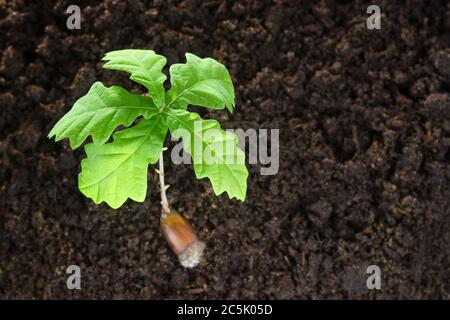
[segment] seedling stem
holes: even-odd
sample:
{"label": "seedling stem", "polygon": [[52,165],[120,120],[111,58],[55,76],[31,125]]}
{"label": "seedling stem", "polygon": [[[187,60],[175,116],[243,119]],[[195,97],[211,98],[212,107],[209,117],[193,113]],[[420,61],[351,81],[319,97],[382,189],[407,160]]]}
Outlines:
{"label": "seedling stem", "polygon": [[170,214],[170,209],[167,198],[166,193],[166,188],[164,176],[164,167],[163,152],[162,150],[160,154],[159,165],[159,177],[161,193],[161,203],[163,211],[162,215],[164,216]]}

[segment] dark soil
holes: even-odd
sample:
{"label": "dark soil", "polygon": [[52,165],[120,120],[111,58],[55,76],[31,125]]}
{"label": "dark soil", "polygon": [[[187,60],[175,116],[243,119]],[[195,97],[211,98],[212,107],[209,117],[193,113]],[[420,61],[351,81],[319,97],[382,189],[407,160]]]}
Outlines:
{"label": "dark soil", "polygon": [[[66,29],[68,0],[48,1],[0,0],[0,298],[17,298],[379,298],[450,299],[450,7],[446,1],[380,1],[382,11],[381,30],[366,30],[367,1],[222,1],[218,0],[152,1],[82,1],[81,31]],[[71,151],[67,142],[56,143],[45,138],[51,127],[96,80],[138,89],[123,73],[102,70],[100,60],[105,51],[127,48],[149,48],[168,57],[170,63],[183,61],[186,51],[216,58],[230,68],[237,91],[237,112],[201,111],[204,117],[218,117],[227,128],[280,128],[280,172],[273,176],[260,176],[260,165],[250,165],[249,189],[246,202],[231,201],[225,196],[215,197],[208,180],[195,181],[192,166],[168,164],[166,169],[171,205],[189,219],[208,246],[205,260],[196,270],[183,270],[163,239],[159,229],[160,208],[156,174],[149,169],[149,191],[145,204],[128,202],[119,211],[94,204],[77,190],[77,176],[84,150]],[[65,284],[67,265],[78,264],[82,271],[82,291],[68,291]],[[366,289],[366,268],[375,263],[382,271],[382,290]]]}

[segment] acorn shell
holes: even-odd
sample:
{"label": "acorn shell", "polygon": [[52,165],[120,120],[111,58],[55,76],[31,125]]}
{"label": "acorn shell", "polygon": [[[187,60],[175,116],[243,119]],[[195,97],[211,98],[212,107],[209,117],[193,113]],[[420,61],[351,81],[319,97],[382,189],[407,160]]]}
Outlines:
{"label": "acorn shell", "polygon": [[178,256],[186,250],[192,244],[197,241],[197,237],[190,224],[178,213],[173,211],[169,214],[161,218],[161,226],[162,232],[166,240],[171,248],[175,253]]}

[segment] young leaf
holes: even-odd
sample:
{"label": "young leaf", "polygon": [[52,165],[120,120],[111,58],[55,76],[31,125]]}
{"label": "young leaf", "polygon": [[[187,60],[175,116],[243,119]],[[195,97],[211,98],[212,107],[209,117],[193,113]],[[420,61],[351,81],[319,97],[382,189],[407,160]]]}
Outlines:
{"label": "young leaf", "polygon": [[184,147],[187,152],[191,154],[196,175],[200,179],[206,177],[210,179],[214,191],[217,196],[226,191],[230,198],[236,197],[238,199],[244,201],[246,195],[248,171],[245,165],[245,153],[237,147],[238,140],[236,135],[221,129],[219,123],[214,120],[203,120],[198,114],[183,110],[166,108],[162,113],[162,120],[169,128],[173,136],[182,138]]}
{"label": "young leaf", "polygon": [[162,124],[158,115],[154,115],[149,119],[141,121],[135,126],[113,134],[114,141],[101,145],[94,143],[85,145],[87,157],[81,161],[82,170],[79,176],[79,188],[82,193],[98,204],[104,201],[110,206],[115,209],[119,207],[129,198],[141,202],[145,199],[147,188],[147,175],[148,165],[156,163],[159,158],[167,131],[167,127]]}
{"label": "young leaf", "polygon": [[171,88],[167,93],[166,101],[168,106],[185,110],[188,104],[197,105],[207,107],[214,109],[222,109],[225,107],[231,112],[233,111],[235,94],[231,78],[225,66],[213,59],[209,58],[202,59],[190,53],[186,53],[186,64],[175,64],[170,67]]}
{"label": "young leaf", "polygon": [[88,93],[77,101],[69,112],[62,117],[55,125],[48,136],[50,138],[54,136],[56,141],[69,138],[72,149],[79,147],[89,135],[92,135],[93,139],[96,144],[102,144],[107,141],[117,126],[122,125],[127,126],[131,125],[136,118],[142,115],[147,118],[157,110],[151,99],[140,95],[128,93],[126,90],[118,86],[106,87],[100,82],[96,82],[91,87]]}
{"label": "young leaf", "polygon": [[163,83],[167,78],[162,71],[163,68],[167,62],[167,60],[164,56],[158,55],[152,50],[124,49],[126,50],[118,50],[107,53],[102,60],[109,61],[103,65],[104,68],[128,72],[131,74],[130,79],[145,86],[148,90],[152,99],[158,107],[164,106],[165,100]]}

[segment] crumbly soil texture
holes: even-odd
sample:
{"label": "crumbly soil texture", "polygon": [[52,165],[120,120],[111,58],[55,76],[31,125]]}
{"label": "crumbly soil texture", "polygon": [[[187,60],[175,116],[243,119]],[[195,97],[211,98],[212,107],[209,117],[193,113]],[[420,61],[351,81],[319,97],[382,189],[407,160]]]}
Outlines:
{"label": "crumbly soil texture", "polygon": [[[256,1],[185,0],[181,1],[81,1],[81,30],[68,30],[66,10],[74,1],[62,0],[36,1],[0,0],[0,299],[144,298],[345,299],[450,299],[450,7],[447,1],[379,1],[382,16],[380,30],[368,30],[366,25],[368,1]],[[96,80],[141,92],[141,86],[132,83],[124,73],[104,70],[100,61],[105,52],[127,48],[152,49],[168,58],[169,64],[185,61],[184,52],[213,57],[228,66],[236,89],[236,109],[234,113],[194,107],[205,118],[218,118],[226,128],[279,129],[279,173],[263,177],[260,172],[263,164],[249,165],[248,193],[245,203],[214,195],[209,180],[196,180],[191,165],[165,164],[170,204],[190,221],[207,245],[204,261],[195,269],[183,269],[164,241],[159,228],[160,205],[157,176],[150,166],[147,198],[143,204],[129,201],[118,210],[94,204],[76,189],[83,149],[72,151],[67,142],[57,143],[46,138],[51,127]],[[66,268],[72,264],[81,267],[81,290],[68,290]],[[380,266],[382,288],[370,291],[366,285],[369,265]]]}

